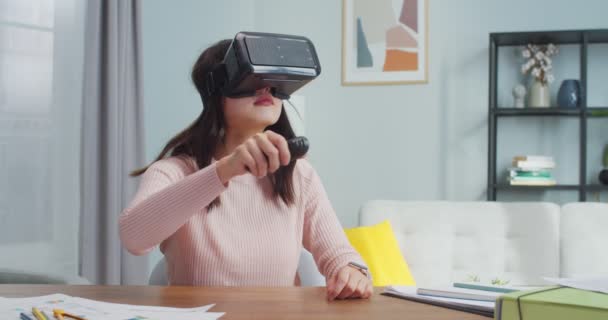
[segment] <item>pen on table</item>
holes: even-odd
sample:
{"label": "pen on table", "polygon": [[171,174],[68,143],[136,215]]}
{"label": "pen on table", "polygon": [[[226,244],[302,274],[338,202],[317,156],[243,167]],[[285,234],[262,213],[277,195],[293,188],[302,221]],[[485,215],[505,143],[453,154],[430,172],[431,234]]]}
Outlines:
{"label": "pen on table", "polygon": [[35,307],[32,308],[32,313],[37,320],[50,320],[46,317],[47,316],[40,311],[40,310]]}
{"label": "pen on table", "polygon": [[77,320],[85,320],[87,319],[74,315],[70,314],[61,309],[53,309],[53,313],[56,319],[59,320],[64,320],[64,317],[71,318]]}
{"label": "pen on table", "polygon": [[60,320],[64,320],[63,315],[63,311],[58,309],[53,309],[53,317],[54,315],[55,319]]}
{"label": "pen on table", "polygon": [[20,319],[23,320],[33,320],[32,318],[28,316],[24,313],[20,313]]}

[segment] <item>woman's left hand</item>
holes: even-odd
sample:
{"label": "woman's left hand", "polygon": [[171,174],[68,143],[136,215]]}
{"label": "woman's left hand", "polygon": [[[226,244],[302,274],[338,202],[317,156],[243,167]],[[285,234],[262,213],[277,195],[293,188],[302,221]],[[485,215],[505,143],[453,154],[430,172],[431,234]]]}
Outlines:
{"label": "woman's left hand", "polygon": [[327,281],[327,298],[330,302],[335,299],[364,298],[369,298],[373,292],[373,286],[371,280],[367,277],[359,270],[350,266],[346,266],[336,272],[332,278]]}

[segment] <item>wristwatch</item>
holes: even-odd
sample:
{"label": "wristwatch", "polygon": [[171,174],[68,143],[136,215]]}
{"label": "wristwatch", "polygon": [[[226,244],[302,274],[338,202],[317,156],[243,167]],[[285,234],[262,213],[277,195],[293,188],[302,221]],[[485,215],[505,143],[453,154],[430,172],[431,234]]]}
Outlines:
{"label": "wristwatch", "polygon": [[348,266],[352,267],[358,270],[362,273],[369,279],[371,279],[371,274],[370,274],[367,266],[354,262],[352,262],[352,261],[348,263]]}

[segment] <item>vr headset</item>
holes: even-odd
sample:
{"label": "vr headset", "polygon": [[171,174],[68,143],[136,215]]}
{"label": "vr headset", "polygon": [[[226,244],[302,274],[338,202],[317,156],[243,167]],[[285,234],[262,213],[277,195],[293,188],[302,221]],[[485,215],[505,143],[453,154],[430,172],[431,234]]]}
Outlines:
{"label": "vr headset", "polygon": [[222,62],[207,74],[207,95],[213,95],[220,94],[228,97],[235,98],[250,96],[254,96],[257,90],[267,87],[271,87],[271,94],[280,99],[289,99],[291,94],[318,76],[322,70],[314,46],[310,40],[301,36],[251,32],[238,32],[234,38]]}

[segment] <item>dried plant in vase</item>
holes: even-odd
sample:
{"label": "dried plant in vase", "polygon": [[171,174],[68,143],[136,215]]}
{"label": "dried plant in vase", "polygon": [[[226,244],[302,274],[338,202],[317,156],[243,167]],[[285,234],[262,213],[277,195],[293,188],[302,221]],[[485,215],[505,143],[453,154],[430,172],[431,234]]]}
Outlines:
{"label": "dried plant in vase", "polygon": [[522,48],[522,57],[526,60],[521,69],[522,74],[530,74],[533,79],[529,92],[529,107],[549,107],[550,103],[549,84],[555,80],[552,71],[552,57],[558,53],[558,47],[552,44],[541,45],[529,44],[527,46]]}

